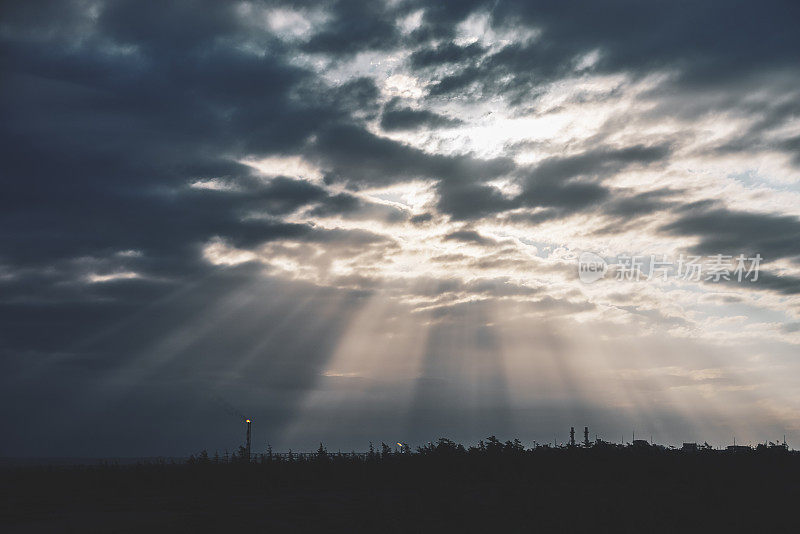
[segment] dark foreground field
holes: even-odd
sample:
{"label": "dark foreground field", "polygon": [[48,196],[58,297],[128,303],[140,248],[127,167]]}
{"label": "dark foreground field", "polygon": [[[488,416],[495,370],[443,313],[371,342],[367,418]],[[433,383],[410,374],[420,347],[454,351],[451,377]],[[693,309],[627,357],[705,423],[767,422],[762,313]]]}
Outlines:
{"label": "dark foreground field", "polygon": [[467,454],[448,452],[390,456],[365,460],[326,458],[309,461],[219,464],[115,466],[84,468],[19,468],[0,471],[0,532],[57,532],[458,532],[798,532],[800,457],[796,454],[732,454],[716,452],[685,454],[667,451],[538,450],[532,452]]}

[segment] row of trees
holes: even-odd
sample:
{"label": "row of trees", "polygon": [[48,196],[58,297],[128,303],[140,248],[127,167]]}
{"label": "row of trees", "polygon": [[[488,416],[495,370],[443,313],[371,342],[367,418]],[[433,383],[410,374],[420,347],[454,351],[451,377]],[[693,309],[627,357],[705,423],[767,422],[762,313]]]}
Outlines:
{"label": "row of trees", "polygon": [[[527,450],[519,439],[510,440],[503,442],[493,435],[473,446],[466,447],[447,438],[442,438],[417,447],[413,453],[408,445],[399,443],[394,447],[382,442],[378,451],[371,441],[367,453],[347,453],[338,452],[332,453],[321,442],[316,452],[312,453],[293,453],[290,449],[289,453],[274,453],[269,445],[266,452],[252,455],[250,460],[259,463],[274,461],[312,460],[323,461],[345,458],[349,459],[368,460],[386,459],[411,454],[423,456],[445,456],[499,454],[522,454]],[[191,464],[215,464],[248,462],[245,446],[240,446],[237,451],[230,453],[226,450],[222,455],[217,450],[212,457],[207,450],[191,455],[187,462]]]}
{"label": "row of trees", "polygon": [[[552,447],[548,445],[535,445],[531,448],[526,448],[519,439],[502,441],[493,435],[473,446],[466,447],[447,438],[442,438],[418,447],[413,451],[407,444],[399,443],[395,447],[382,442],[378,450],[371,441],[367,453],[355,453],[329,452],[321,442],[315,453],[274,453],[269,445],[265,453],[254,454],[249,459],[244,445],[229,455],[228,450],[221,454],[217,452],[211,457],[206,449],[188,459],[189,464],[211,464],[286,461],[315,461],[322,462],[336,460],[372,461],[412,455],[416,457],[432,457],[487,456],[497,455],[508,456],[518,456],[535,452],[544,453],[548,451],[581,449],[594,451],[598,453],[631,449],[641,453],[674,452],[692,452],[701,453],[726,452],[713,449],[707,442],[702,445],[679,450],[637,441],[630,447],[598,440],[589,447]],[[746,447],[730,448],[727,452],[751,452],[755,454],[779,454],[788,453],[789,449],[784,443],[761,444],[755,448]]]}

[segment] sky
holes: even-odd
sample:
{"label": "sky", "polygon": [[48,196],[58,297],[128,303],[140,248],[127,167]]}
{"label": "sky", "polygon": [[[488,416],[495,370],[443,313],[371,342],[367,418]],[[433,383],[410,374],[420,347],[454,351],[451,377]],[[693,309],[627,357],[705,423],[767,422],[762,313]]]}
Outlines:
{"label": "sky", "polygon": [[800,448],[800,23],[800,5],[792,1],[488,1],[156,2],[76,0],[2,3],[0,24],[0,456],[151,456],[234,449],[244,440],[243,416],[253,420],[254,449],[365,450],[371,442],[422,444],[442,436],[470,444],[491,435],[532,443],[566,442],[570,425],[610,441],[649,439],[674,446],[689,440],[719,446],[781,440]]}

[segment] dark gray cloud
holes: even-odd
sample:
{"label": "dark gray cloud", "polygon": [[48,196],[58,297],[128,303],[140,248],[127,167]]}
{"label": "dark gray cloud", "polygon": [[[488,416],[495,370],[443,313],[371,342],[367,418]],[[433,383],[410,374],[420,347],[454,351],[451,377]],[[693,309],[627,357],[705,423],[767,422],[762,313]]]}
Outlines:
{"label": "dark gray cloud", "polygon": [[391,102],[382,113],[380,125],[382,129],[386,131],[392,131],[413,130],[422,127],[432,128],[453,127],[463,123],[461,120],[445,116],[428,110],[420,109],[420,110],[399,106],[395,103]]}
{"label": "dark gray cloud", "polygon": [[790,153],[793,154],[792,159],[793,162],[796,167],[800,167],[800,136],[797,136],[784,140],[778,144],[777,148],[781,149]]}
{"label": "dark gray cloud", "polygon": [[423,224],[432,220],[434,216],[430,213],[422,213],[424,214],[415,215],[409,219],[411,223],[418,224]]}
{"label": "dark gray cloud", "polygon": [[[758,276],[749,275],[740,282],[733,273],[727,280],[723,278],[719,280],[709,279],[703,281],[707,286],[720,285],[729,288],[736,288],[740,289],[769,291],[787,296],[791,296],[800,294],[800,277],[770,271],[768,267],[759,266]],[[727,303],[742,301],[741,299],[732,299],[723,301]],[[751,265],[751,261],[745,261],[745,270]]]}
{"label": "dark gray cloud", "polygon": [[[226,419],[195,415],[216,409],[206,395],[212,389],[255,412],[266,434],[279,435],[320,376],[354,314],[384,281],[362,274],[342,275],[337,281],[360,290],[331,289],[270,276],[265,262],[212,266],[203,259],[203,245],[217,239],[234,247],[269,250],[283,243],[320,252],[319,263],[371,253],[370,259],[398,250],[400,241],[362,228],[326,227],[299,216],[417,224],[426,229],[447,218],[471,225],[443,237],[448,241],[504,246],[470,226],[484,219],[536,223],[586,211],[621,219],[667,211],[673,219],[660,229],[667,237],[699,239],[694,251],[705,253],[760,253],[768,259],[799,257],[800,223],[794,216],[730,210],[714,200],[680,207],[680,192],[652,184],[646,193],[614,188],[608,179],[628,169],[658,168],[673,155],[674,140],[646,139],[636,146],[611,146],[614,124],[592,142],[528,167],[505,155],[497,157],[422,149],[373,133],[458,126],[462,119],[431,111],[428,98],[511,97],[523,114],[537,109],[542,84],[576,74],[580,57],[597,49],[598,63],[580,68],[599,73],[627,73],[634,79],[664,68],[678,75],[646,95],[663,103],[652,115],[685,117],[722,108],[758,118],[751,128],[716,148],[718,153],[778,150],[797,159],[797,137],[772,135],[798,112],[793,99],[751,102],[746,98],[768,73],[783,73],[792,87],[799,48],[795,2],[692,4],[615,2],[566,4],[499,1],[411,2],[252,2],[253,16],[243,16],[240,5],[213,1],[143,2],[111,0],[96,2],[5,2],[0,17],[0,314],[0,399],[4,406],[25,406],[27,410],[2,415],[9,439],[0,454],[162,453],[170,442],[186,453]],[[414,293],[442,300],[425,354],[410,426],[418,437],[434,427],[423,420],[442,380],[455,396],[459,387],[441,375],[464,367],[445,348],[469,318],[469,357],[486,372],[491,417],[509,415],[497,327],[486,325],[491,303],[463,304],[462,297],[536,299],[530,309],[564,315],[590,310],[593,305],[538,294],[541,290],[495,278],[464,281],[434,280]],[[385,102],[381,79],[347,74],[351,61],[364,51],[394,53],[429,86],[426,98]],[[415,216],[397,204],[370,202],[356,190],[420,179],[429,183],[438,196]],[[534,40],[493,44],[456,42],[459,23],[484,10],[495,31],[540,30]],[[302,37],[287,39],[266,30],[261,8],[321,10],[325,16]],[[262,176],[241,162],[245,158],[299,155],[320,166],[324,184],[299,176]],[[449,254],[433,258],[438,263],[472,261],[473,268],[525,267],[501,250],[478,259]],[[800,291],[796,277],[763,272],[759,287],[792,296]],[[396,21],[423,8],[420,27],[403,34]],[[501,178],[519,187],[505,192],[487,182]],[[95,414],[118,416],[99,432]],[[723,97],[668,100],[685,92]],[[58,435],[53,448],[28,448]],[[111,377],[118,391],[95,391]],[[343,74],[321,77],[322,64]],[[149,432],[154,423],[176,431]]]}
{"label": "dark gray cloud", "polygon": [[676,220],[663,226],[661,230],[672,235],[699,237],[699,242],[690,249],[697,254],[720,254],[737,255],[741,253],[752,255],[759,253],[767,262],[783,258],[797,258],[800,254],[800,219],[793,216],[740,211],[712,205],[701,205],[697,207],[687,207],[679,210]]}
{"label": "dark gray cloud", "polygon": [[632,165],[648,165],[660,163],[669,155],[670,149],[668,145],[650,146],[639,145],[618,149],[607,148],[590,150],[574,156],[550,158],[538,164],[525,179],[523,192],[520,196],[521,204],[533,207],[543,207],[549,210],[538,215],[547,217],[569,214],[581,209],[592,207],[607,199],[610,195],[609,189],[601,183],[603,179]]}
{"label": "dark gray cloud", "polygon": [[457,241],[485,246],[495,246],[499,244],[497,240],[482,235],[478,232],[474,230],[463,229],[461,230],[457,230],[445,235],[443,239]]}
{"label": "dark gray cloud", "polygon": [[522,207],[544,209],[536,214],[516,213],[513,218],[534,223],[565,216],[583,209],[592,209],[608,199],[612,192],[601,182],[615,173],[634,165],[646,166],[659,164],[667,158],[671,150],[669,145],[646,146],[638,145],[622,148],[595,148],[575,155],[554,157],[543,160],[531,168],[516,169],[523,192],[517,195],[505,195],[496,188],[470,179],[444,179],[439,185],[439,209],[457,219],[466,220],[485,217]]}
{"label": "dark gray cloud", "polygon": [[407,9],[411,12],[419,8],[424,8],[421,26],[414,31],[410,37],[411,42],[426,42],[432,40],[443,40],[452,39],[456,34],[456,25],[472,14],[492,4],[486,0],[473,0],[451,1],[432,3],[421,0],[416,0],[407,4]]}
{"label": "dark gray cloud", "polygon": [[788,259],[797,264],[800,257],[800,219],[792,216],[734,210],[723,207],[715,201],[705,201],[675,209],[677,219],[659,228],[664,232],[673,235],[696,237],[699,241],[688,249],[691,253],[705,256],[726,255],[736,258],[743,253],[748,259],[760,254],[762,263],[756,281],[749,280],[742,282],[732,279],[728,281],[722,280],[718,283],[741,287],[744,282],[747,288],[772,291],[786,295],[800,294],[800,278],[782,273],[777,274],[762,265],[781,259]]}
{"label": "dark gray cloud", "polygon": [[[588,1],[568,4],[503,1],[487,6],[495,27],[513,27],[520,24],[541,30],[541,36],[528,43],[512,43],[484,58],[474,59],[455,73],[448,74],[432,87],[435,94],[458,92],[475,83],[490,92],[527,90],[574,70],[580,55],[596,50],[601,53],[593,69],[602,72],[628,71],[638,76],[659,69],[679,69],[681,84],[695,87],[730,83],[757,73],[793,66],[796,51],[800,43],[792,23],[798,17],[798,7],[792,2],[775,0],[760,4],[717,1],[680,6],[667,2],[632,3],[624,0],[599,3]],[[451,20],[466,16],[478,7],[470,4],[469,8],[443,9]],[[431,53],[420,51],[420,57],[426,57]]]}
{"label": "dark gray cloud", "polygon": [[438,206],[439,210],[457,220],[463,220],[478,219],[495,215],[514,208],[519,205],[517,200],[502,194],[497,188],[467,180],[445,180],[438,184],[439,201]]}
{"label": "dark gray cloud", "polygon": [[800,294],[800,277],[788,275],[781,275],[766,271],[760,271],[758,279],[751,284],[759,289],[774,291],[786,295],[796,295]]}
{"label": "dark gray cloud", "polygon": [[[262,415],[264,429],[289,418],[295,397],[314,383],[327,356],[319,347],[333,347],[341,325],[320,322],[316,290],[271,283],[258,263],[220,270],[209,266],[201,257],[200,244],[218,235],[234,245],[249,247],[280,239],[362,250],[377,243],[389,248],[386,238],[361,230],[333,230],[284,221],[282,217],[300,209],[320,209],[367,218],[374,207],[288,176],[263,180],[235,160],[245,155],[299,150],[319,126],[375,107],[377,92],[373,81],[360,78],[332,88],[316,79],[310,71],[292,65],[282,42],[262,32],[255,36],[229,4],[184,2],[165,5],[113,2],[98,5],[99,17],[87,17],[82,4],[57,3],[30,10],[22,3],[3,7],[0,95],[2,99],[3,194],[0,198],[0,262],[11,275],[2,278],[0,362],[4,405],[25,405],[27,410],[3,415],[4,428],[17,428],[18,440],[4,444],[3,454],[138,454],[164,446],[132,437],[109,422],[109,439],[91,435],[93,405],[102,402],[104,419],[137,421],[140,416],[96,390],[95,386],[130,367],[131,379],[159,349],[151,345],[177,335],[198,315],[189,335],[196,340],[141,377],[138,388],[156,404],[120,394],[126,404],[165,422],[179,413],[217,413],[205,394],[236,362],[220,355],[234,355],[238,360],[258,349],[253,365],[270,365],[269,380],[252,389],[285,391],[279,416]],[[265,360],[255,332],[264,333],[263,320],[280,326],[290,308],[305,303],[294,319],[317,326],[307,343],[296,340],[287,324],[273,333],[272,345],[283,349]],[[52,429],[68,419],[75,425],[60,430],[63,439],[42,449],[28,448],[36,433],[24,423],[34,417]],[[214,179],[234,187],[229,192],[188,188],[193,181]],[[346,321],[346,309],[361,297],[337,291],[328,298],[342,299],[336,315]],[[88,283],[87,276],[139,272],[140,278]],[[201,314],[218,309],[222,319],[209,321]],[[224,302],[234,296],[231,315],[225,318]],[[403,217],[385,210],[374,217]],[[47,408],[60,403],[64,412]],[[187,441],[179,449],[195,447]]]}
{"label": "dark gray cloud", "polygon": [[409,214],[404,210],[395,206],[368,202],[354,195],[347,193],[339,193],[329,197],[321,204],[309,211],[309,215],[316,217],[323,217],[340,215],[350,219],[364,219],[381,220],[390,223],[396,223],[409,219]]}
{"label": "dark gray cloud", "polygon": [[421,48],[413,52],[409,59],[411,66],[415,68],[435,67],[447,64],[462,64],[465,62],[475,60],[487,52],[486,48],[477,43],[461,46],[451,42],[441,44],[428,48]]}
{"label": "dark gray cloud", "polygon": [[625,195],[619,191],[616,192],[616,198],[609,202],[605,209],[606,213],[615,218],[620,219],[629,219],[644,215],[650,214],[668,209],[680,203],[679,198],[683,191],[666,188],[662,188],[644,192]]}
{"label": "dark gray cloud", "polygon": [[329,182],[348,182],[355,185],[385,185],[393,182],[416,179],[467,181],[490,179],[510,172],[515,167],[511,158],[480,159],[468,154],[460,155],[448,155],[432,154],[399,142],[373,134],[362,127],[352,124],[336,124],[321,129],[313,142],[307,149],[308,157],[333,170],[326,178]]}
{"label": "dark gray cloud", "polygon": [[[196,244],[216,234],[250,242],[297,235],[303,228],[274,221],[265,223],[242,221],[242,213],[256,209],[280,216],[308,203],[331,201],[322,190],[303,182],[279,179],[243,195],[188,191],[184,184],[199,178],[246,179],[251,171],[233,160],[244,155],[299,149],[315,129],[328,122],[371,107],[378,95],[373,80],[357,79],[332,89],[314,79],[310,72],[289,64],[282,44],[265,33],[258,36],[265,53],[253,54],[240,45],[252,36],[231,5],[184,3],[138,8],[134,2],[113,2],[102,5],[96,23],[85,36],[37,29],[46,22],[54,24],[55,12],[12,13],[29,24],[25,38],[16,38],[14,31],[3,32],[3,123],[0,127],[0,141],[16,148],[4,154],[4,175],[11,179],[2,198],[3,239],[7,262],[15,264],[128,249],[140,250],[148,257],[161,257],[177,271],[197,268]],[[53,6],[56,12],[82,12],[82,4]],[[82,38],[81,46],[72,45],[71,40]]]}
{"label": "dark gray cloud", "polygon": [[397,45],[399,38],[398,28],[395,23],[396,17],[403,13],[402,9],[393,9],[379,2],[363,2],[356,0],[335,0],[327,4],[328,12],[332,15],[327,24],[311,37],[309,41],[302,46],[305,51],[333,55],[347,55],[367,50],[385,50]]}

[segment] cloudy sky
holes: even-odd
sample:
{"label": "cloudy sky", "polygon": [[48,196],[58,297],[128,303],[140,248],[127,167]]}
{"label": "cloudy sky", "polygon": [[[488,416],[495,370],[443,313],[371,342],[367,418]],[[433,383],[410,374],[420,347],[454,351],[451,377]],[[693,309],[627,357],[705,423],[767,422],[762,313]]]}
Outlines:
{"label": "cloudy sky", "polygon": [[[0,15],[0,394],[1,456],[181,455],[201,449],[234,449],[244,437],[240,414],[253,418],[256,447],[366,449],[370,441],[422,443],[441,436],[471,442],[488,435],[542,442],[565,441],[571,425],[616,442],[633,434],[670,444],[705,440],[716,445],[780,439],[800,448],[800,8],[795,1],[584,1],[154,2],[83,0],[3,3]],[[610,267],[591,284],[579,277],[578,257],[587,252]],[[683,276],[681,260],[701,265],[697,276]]]}

